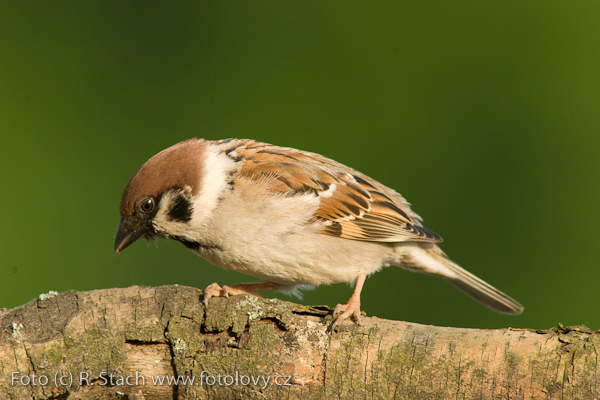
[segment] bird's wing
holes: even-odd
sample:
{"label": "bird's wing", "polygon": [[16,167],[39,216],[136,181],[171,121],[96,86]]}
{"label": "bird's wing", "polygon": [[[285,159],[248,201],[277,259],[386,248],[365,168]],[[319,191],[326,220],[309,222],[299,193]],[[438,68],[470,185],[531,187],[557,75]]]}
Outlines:
{"label": "bird's wing", "polygon": [[[312,195],[320,197],[320,204],[311,222],[323,225],[322,234],[355,240],[381,242],[423,241],[428,242],[441,242],[443,238],[420,224],[419,217],[410,210],[409,205],[402,197],[391,190],[381,190],[382,185],[364,175],[332,160],[317,154],[250,141],[246,141],[244,145],[235,149],[235,156],[244,161],[239,173],[240,177],[262,182],[268,182],[265,189],[274,194],[284,196]],[[392,192],[394,199],[383,192]]]}

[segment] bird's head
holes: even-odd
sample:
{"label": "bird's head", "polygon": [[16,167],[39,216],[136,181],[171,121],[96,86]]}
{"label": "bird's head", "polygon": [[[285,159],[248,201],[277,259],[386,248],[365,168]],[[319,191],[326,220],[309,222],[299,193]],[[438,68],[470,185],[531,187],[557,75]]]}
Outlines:
{"label": "bird's head", "polygon": [[194,208],[194,199],[199,193],[201,189],[205,151],[208,142],[201,139],[190,139],[168,148],[149,159],[132,177],[124,190],[120,205],[121,220],[115,242],[115,252],[120,252],[140,238],[171,237],[177,238],[185,233],[193,216]]}

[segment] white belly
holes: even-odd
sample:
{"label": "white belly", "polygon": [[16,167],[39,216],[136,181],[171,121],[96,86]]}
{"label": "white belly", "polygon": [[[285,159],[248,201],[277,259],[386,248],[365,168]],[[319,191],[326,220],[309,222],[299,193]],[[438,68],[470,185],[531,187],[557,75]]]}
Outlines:
{"label": "white belly", "polygon": [[240,197],[224,199],[217,209],[213,210],[212,217],[204,230],[201,242],[209,242],[212,246],[202,247],[195,252],[210,262],[222,268],[236,271],[265,281],[282,284],[309,284],[316,285],[355,281],[361,269],[370,274],[380,268],[389,249],[388,245],[343,239],[319,233],[321,226],[315,223],[308,223],[318,205],[318,199],[307,196],[280,198],[264,197],[259,203],[250,204]]}

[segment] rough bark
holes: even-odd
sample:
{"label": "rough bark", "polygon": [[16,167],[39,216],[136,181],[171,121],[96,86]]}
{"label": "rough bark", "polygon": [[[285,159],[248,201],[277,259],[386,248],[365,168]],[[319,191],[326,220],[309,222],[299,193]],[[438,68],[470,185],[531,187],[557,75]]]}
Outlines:
{"label": "rough bark", "polygon": [[[600,340],[600,334],[583,327],[560,327],[544,331],[513,330],[481,330],[438,327],[363,317],[361,326],[347,321],[335,332],[327,331],[333,319],[328,307],[310,307],[279,300],[237,296],[211,299],[205,310],[199,289],[180,286],[155,287],[138,287],[80,292],[51,293],[15,309],[0,311],[0,399],[123,399],[338,399],[564,399],[594,399],[600,397],[597,347]],[[176,384],[155,381],[161,378],[189,379]]]}

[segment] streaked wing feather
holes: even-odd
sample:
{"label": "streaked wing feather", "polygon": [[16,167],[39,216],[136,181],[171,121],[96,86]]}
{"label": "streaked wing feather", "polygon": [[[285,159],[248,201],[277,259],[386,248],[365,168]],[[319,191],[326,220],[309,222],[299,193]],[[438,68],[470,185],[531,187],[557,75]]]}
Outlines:
{"label": "streaked wing feather", "polygon": [[[320,197],[321,202],[312,222],[323,225],[322,233],[333,236],[356,240],[384,242],[418,241],[441,242],[441,237],[421,225],[419,217],[408,209],[408,203],[404,202],[401,196],[386,195],[378,183],[372,181],[367,177],[332,160],[316,154],[293,149],[274,146],[265,146],[260,142],[244,141],[235,149],[244,154],[244,163],[239,176],[254,180],[269,179],[267,190],[277,195],[290,196],[312,194]],[[400,199],[395,201],[390,196]]]}

